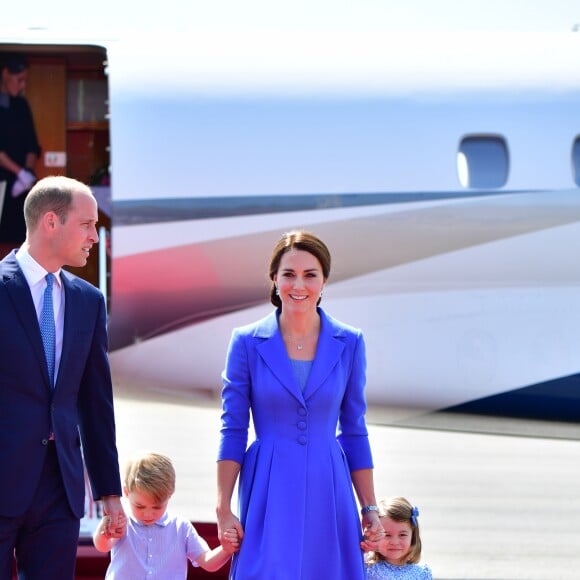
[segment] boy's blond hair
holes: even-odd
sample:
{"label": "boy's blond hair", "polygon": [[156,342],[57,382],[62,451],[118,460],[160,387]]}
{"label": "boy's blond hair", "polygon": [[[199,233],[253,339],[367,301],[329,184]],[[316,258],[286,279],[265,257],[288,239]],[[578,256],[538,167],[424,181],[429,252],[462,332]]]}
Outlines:
{"label": "boy's blond hair", "polygon": [[128,492],[136,491],[145,492],[159,502],[165,502],[172,496],[175,490],[175,471],[170,458],[165,455],[158,453],[147,453],[133,459],[128,462],[125,469],[124,478],[124,484]]}

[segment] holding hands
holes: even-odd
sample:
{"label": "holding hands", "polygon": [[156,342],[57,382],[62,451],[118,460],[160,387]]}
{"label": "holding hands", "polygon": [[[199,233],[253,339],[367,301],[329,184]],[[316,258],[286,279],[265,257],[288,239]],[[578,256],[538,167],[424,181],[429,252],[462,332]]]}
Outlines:
{"label": "holding hands", "polygon": [[102,552],[109,552],[115,543],[127,533],[127,522],[125,514],[123,513],[117,517],[114,524],[112,517],[108,515],[103,516],[93,535],[93,541],[96,549]]}
{"label": "holding hands", "polygon": [[226,529],[223,535],[224,539],[222,546],[225,552],[232,554],[238,551],[240,547],[240,542],[238,532],[235,528]]}
{"label": "holding hands", "polygon": [[113,524],[111,517],[106,515],[102,519],[99,525],[99,533],[103,536],[108,539],[116,539],[120,538],[124,535],[126,527],[126,518],[124,515],[120,516],[117,520],[117,525]]}
{"label": "holding hands", "polygon": [[381,539],[385,536],[381,536],[381,537],[374,540],[367,539],[366,536],[360,544],[362,550],[366,553],[367,552],[379,552],[381,544]]}
{"label": "holding hands", "polygon": [[384,530],[379,518],[378,511],[368,511],[362,515],[362,523],[364,538],[361,543],[361,547],[365,552],[372,551],[376,551],[381,540],[385,535]]}
{"label": "holding hands", "polygon": [[121,538],[125,533],[127,524],[127,520],[121,504],[120,497],[116,496],[109,496],[102,498],[104,516],[100,525],[101,527],[101,534],[109,538]]}
{"label": "holding hands", "polygon": [[374,541],[378,540],[384,536],[384,530],[380,521],[378,509],[376,506],[369,506],[362,509],[362,526],[364,535],[366,540]]}
{"label": "holding hands", "polygon": [[232,554],[238,551],[244,535],[243,528],[238,518],[231,512],[218,518],[218,536],[220,543],[225,551]]}

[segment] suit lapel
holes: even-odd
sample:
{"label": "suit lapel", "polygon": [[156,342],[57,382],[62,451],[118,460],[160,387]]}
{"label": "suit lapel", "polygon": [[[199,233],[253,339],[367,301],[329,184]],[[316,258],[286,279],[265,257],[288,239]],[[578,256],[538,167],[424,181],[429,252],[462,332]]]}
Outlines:
{"label": "suit lapel", "polygon": [[13,303],[15,312],[20,320],[29,340],[38,363],[42,369],[47,388],[51,389],[48,374],[48,370],[38,321],[30,289],[24,275],[19,267],[15,258],[11,256],[3,261],[3,274],[6,290],[10,298]]}
{"label": "suit lapel", "polygon": [[318,342],[316,355],[303,393],[295,376],[278,326],[277,313],[273,313],[262,321],[256,328],[255,337],[262,340],[257,346],[257,350],[267,366],[290,393],[301,402],[311,397],[327,379],[332,372],[345,348],[344,342],[338,338],[344,332],[320,308],[321,330]]}

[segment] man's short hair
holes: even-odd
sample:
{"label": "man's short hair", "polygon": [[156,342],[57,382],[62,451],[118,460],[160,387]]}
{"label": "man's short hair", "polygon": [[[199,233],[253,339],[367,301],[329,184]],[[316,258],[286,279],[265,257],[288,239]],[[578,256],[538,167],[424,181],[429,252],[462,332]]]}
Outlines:
{"label": "man's short hair", "polygon": [[63,176],[48,176],[38,181],[32,188],[25,198],[24,207],[24,214],[27,230],[30,231],[34,230],[38,224],[41,217],[47,212],[52,211],[57,215],[61,223],[64,224],[73,200],[73,193],[79,192],[92,195],[90,188],[85,184],[77,180]]}

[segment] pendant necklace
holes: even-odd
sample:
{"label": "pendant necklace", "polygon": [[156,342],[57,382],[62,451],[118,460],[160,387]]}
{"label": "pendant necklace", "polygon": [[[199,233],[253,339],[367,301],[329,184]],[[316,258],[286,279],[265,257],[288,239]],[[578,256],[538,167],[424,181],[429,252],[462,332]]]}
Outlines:
{"label": "pendant necklace", "polygon": [[[304,336],[300,339],[296,339],[296,338],[290,336],[286,337],[289,341],[293,343],[295,347],[298,351],[302,351],[304,348],[305,342],[311,339],[313,336],[312,334]],[[297,340],[301,340],[301,342],[297,342]]]}
{"label": "pendant necklace", "polygon": [[316,328],[316,330],[305,335],[301,337],[296,337],[289,334],[282,335],[287,344],[291,345],[295,347],[297,351],[302,351],[306,345],[311,343],[312,339],[318,336],[319,328]]}

